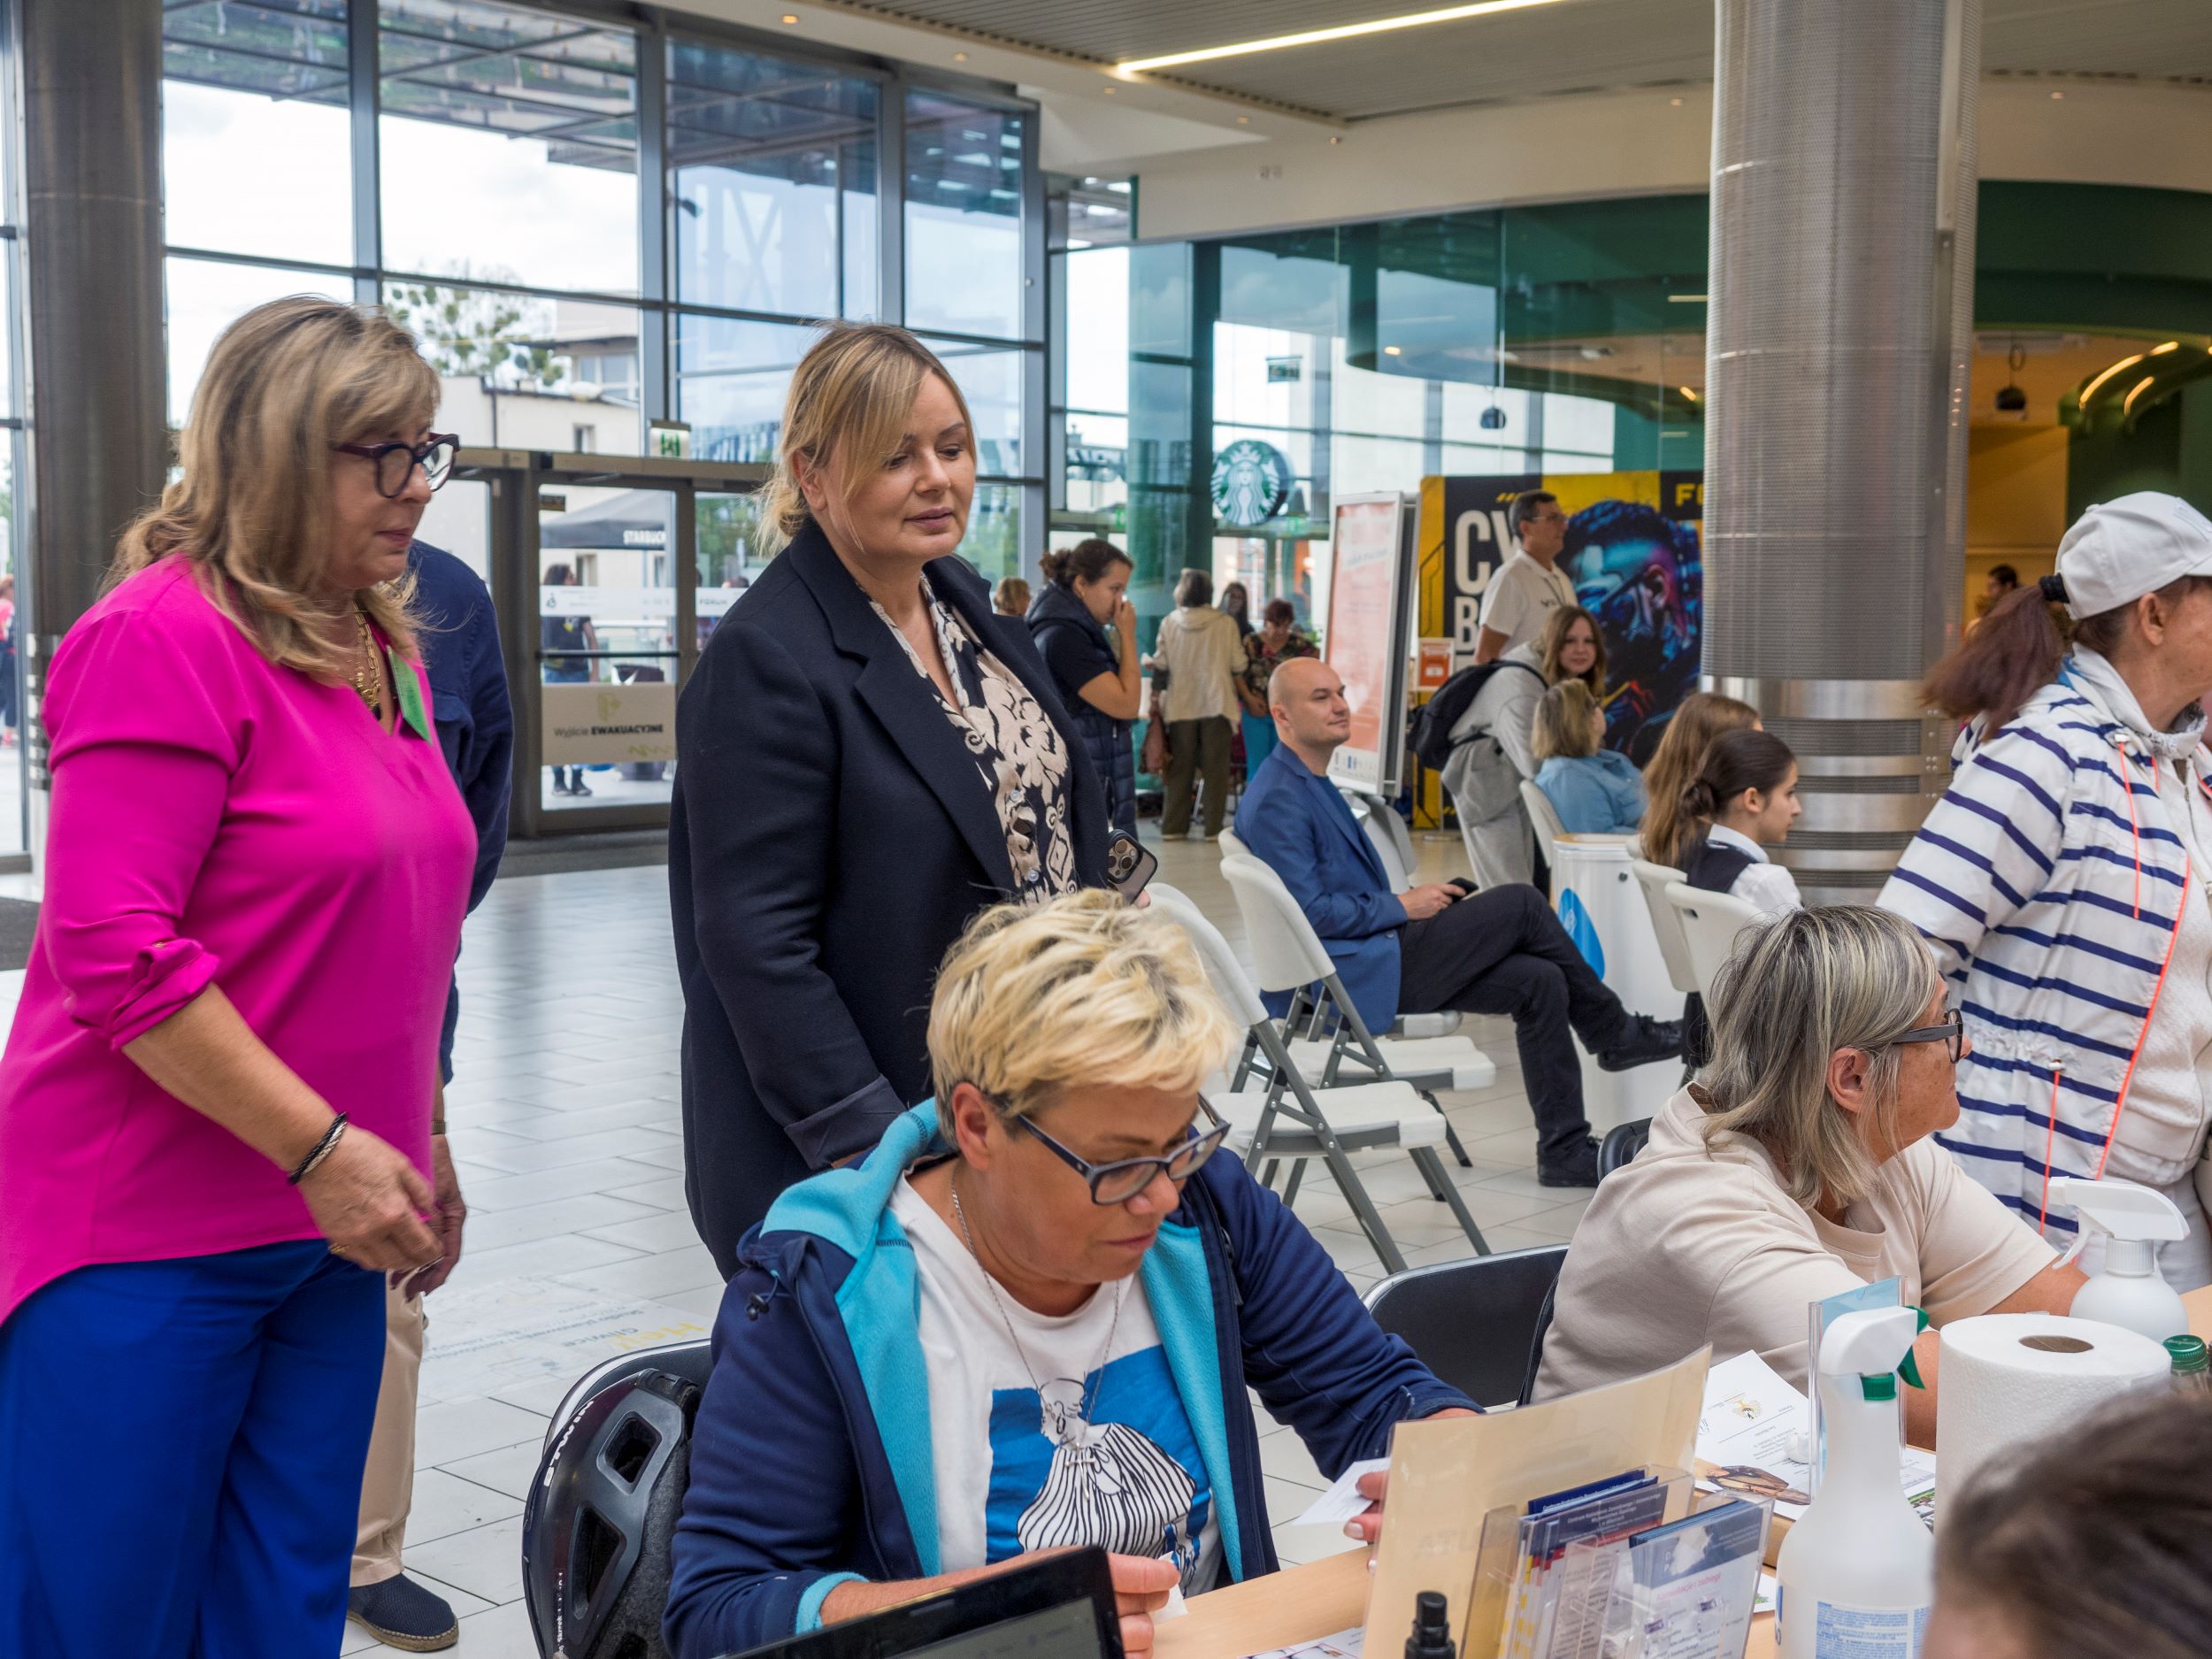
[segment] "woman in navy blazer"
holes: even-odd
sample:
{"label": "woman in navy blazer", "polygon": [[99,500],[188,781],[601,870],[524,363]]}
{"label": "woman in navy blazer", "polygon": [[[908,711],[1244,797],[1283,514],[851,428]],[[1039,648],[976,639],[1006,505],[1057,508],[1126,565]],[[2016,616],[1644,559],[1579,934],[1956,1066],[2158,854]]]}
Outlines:
{"label": "woman in navy blazer", "polygon": [[932,982],[941,956],[976,911],[1002,901],[1105,884],[1105,795],[1023,622],[995,616],[985,581],[954,553],[964,533],[975,470],[967,407],[941,363],[903,329],[835,324],[795,373],[764,518],[792,539],[712,635],[679,703],[670,867],[676,953],[687,1004],[682,1065],[687,1192],[695,1222],[726,1276],[741,1240],[787,1185],[870,1149],[886,1126],[930,1093],[925,1033]]}

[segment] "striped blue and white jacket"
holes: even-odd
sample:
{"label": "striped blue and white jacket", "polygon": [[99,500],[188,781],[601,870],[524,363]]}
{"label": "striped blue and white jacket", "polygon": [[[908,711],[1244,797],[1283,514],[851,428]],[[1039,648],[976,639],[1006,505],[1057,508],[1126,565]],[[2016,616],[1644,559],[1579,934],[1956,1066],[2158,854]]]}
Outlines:
{"label": "striped blue and white jacket", "polygon": [[[1978,720],[1960,738],[1953,782],[1905,853],[1878,902],[1913,922],[1930,941],[1964,1017],[1973,1049],[1958,1069],[1959,1122],[1938,1138],[1971,1176],[2041,1229],[2071,1234],[2073,1218],[2048,1212],[2048,1178],[2101,1173],[2165,979],[2189,878],[2189,857],[2156,791],[2155,762],[2138,737],[2085,694],[2070,657],[2058,678],[1986,741]],[[2212,755],[2196,750],[2198,785]],[[2163,1179],[2187,1172],[2182,1161]]]}

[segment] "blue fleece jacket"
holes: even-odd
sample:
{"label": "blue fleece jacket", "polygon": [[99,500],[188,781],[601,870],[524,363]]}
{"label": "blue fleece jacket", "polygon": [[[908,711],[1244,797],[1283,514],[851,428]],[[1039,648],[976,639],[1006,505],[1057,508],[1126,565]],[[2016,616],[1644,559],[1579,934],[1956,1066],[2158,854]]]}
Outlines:
{"label": "blue fleece jacket", "polygon": [[[713,1371],[694,1427],[689,1487],[676,1537],[664,1635],[674,1659],[710,1659],[818,1627],[826,1596],[841,1581],[912,1579],[941,1571],[926,1363],[918,1335],[918,1283],[914,1253],[889,1205],[899,1179],[918,1159],[944,1153],[931,1102],[899,1118],[862,1165],[829,1171],[790,1188],[744,1240],[716,1323]],[[1400,1340],[1381,1332],[1307,1229],[1233,1156],[1216,1156],[1193,1178],[1139,1270],[1171,1371],[1215,1494],[1225,1567],[1240,1581],[1275,1570],[1249,1386],[1302,1440],[1331,1479],[1355,1460],[1384,1455],[1396,1423],[1473,1402],[1432,1375]]]}

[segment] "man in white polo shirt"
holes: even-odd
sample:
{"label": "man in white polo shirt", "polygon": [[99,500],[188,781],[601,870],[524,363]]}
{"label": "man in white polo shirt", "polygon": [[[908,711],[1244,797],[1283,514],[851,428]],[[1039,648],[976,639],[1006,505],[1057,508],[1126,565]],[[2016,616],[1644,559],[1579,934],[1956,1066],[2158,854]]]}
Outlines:
{"label": "man in white polo shirt", "polygon": [[1488,663],[1508,650],[1536,639],[1550,610],[1577,603],[1573,584],[1555,565],[1563,547],[1567,519],[1554,494],[1532,489],[1516,495],[1508,517],[1519,545],[1491,579],[1483,597],[1474,661],[1478,665]]}

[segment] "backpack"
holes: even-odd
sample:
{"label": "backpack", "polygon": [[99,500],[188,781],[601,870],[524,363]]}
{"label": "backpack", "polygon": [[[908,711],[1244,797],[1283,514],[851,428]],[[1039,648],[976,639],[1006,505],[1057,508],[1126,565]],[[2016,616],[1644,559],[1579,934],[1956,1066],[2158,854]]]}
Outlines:
{"label": "backpack", "polygon": [[1454,672],[1427,703],[1415,710],[1409,732],[1409,745],[1421,763],[1432,770],[1441,770],[1455,747],[1449,733],[1465,714],[1480,691],[1498,671],[1511,666],[1543,679],[1540,670],[1526,663],[1502,657]]}

